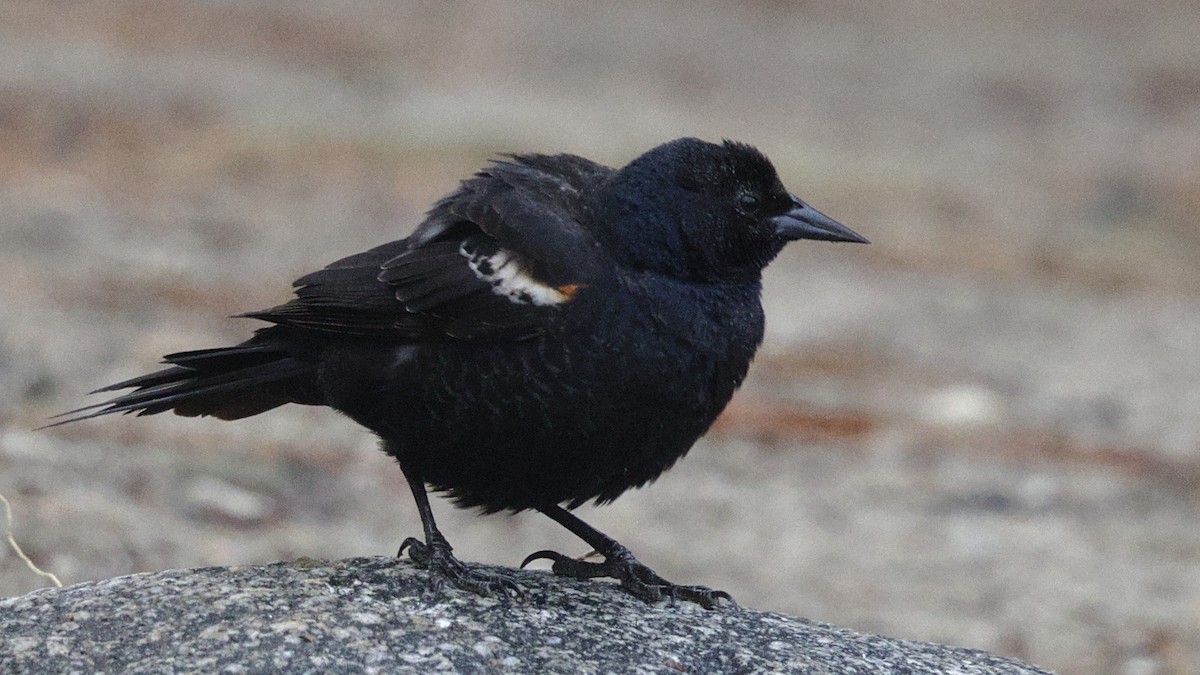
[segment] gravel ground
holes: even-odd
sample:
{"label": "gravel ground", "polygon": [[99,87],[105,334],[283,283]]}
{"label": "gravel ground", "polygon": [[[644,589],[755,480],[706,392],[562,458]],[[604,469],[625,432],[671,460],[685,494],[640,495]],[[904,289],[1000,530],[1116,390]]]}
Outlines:
{"label": "gravel ground", "polygon": [[[618,165],[657,142],[685,134],[752,141],[774,158],[788,186],[874,241],[871,247],[793,246],[767,274],[768,339],[747,384],[713,432],[655,486],[583,515],[668,576],[727,589],[744,604],[883,634],[990,650],[1068,673],[1200,673],[1200,265],[1200,7],[1187,2],[829,3],[656,3],[174,2],[0,2],[0,481],[0,492],[13,502],[16,536],[35,561],[70,583],[175,567],[390,553],[420,526],[400,475],[367,434],[331,412],[287,408],[235,424],[173,418],[112,419],[34,432],[48,415],[88,402],[86,390],[150,369],[162,353],[240,340],[252,323],[222,317],[284,300],[291,279],[332,259],[407,233],[426,205],[499,151],[571,151]],[[585,553],[561,528],[535,515],[481,518],[436,503],[441,524],[465,558],[510,565],[540,547]],[[0,595],[24,594],[42,582],[0,547]]]}

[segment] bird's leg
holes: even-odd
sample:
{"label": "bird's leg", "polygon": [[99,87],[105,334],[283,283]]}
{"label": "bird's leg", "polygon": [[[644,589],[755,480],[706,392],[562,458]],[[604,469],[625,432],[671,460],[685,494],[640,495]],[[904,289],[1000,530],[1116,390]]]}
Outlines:
{"label": "bird's leg", "polygon": [[521,595],[521,589],[512,578],[504,575],[483,571],[461,561],[452,555],[452,547],[437,528],[422,477],[416,471],[402,466],[402,470],[412,491],[422,522],[425,538],[424,542],[412,537],[407,538],[400,547],[396,557],[402,557],[407,549],[409,559],[428,570],[445,578],[460,588],[485,596],[499,595],[506,599],[512,594]]}
{"label": "bird's leg", "polygon": [[522,562],[522,568],[536,559],[551,559],[553,574],[580,579],[607,577],[618,580],[623,588],[632,595],[648,603],[654,603],[666,598],[672,601],[679,599],[695,602],[706,609],[716,609],[722,599],[736,605],[729,593],[700,586],[677,585],[666,580],[635,558],[629,550],[618,542],[592,527],[559,505],[550,505],[538,509],[592,546],[605,559],[601,562],[590,562],[569,557],[555,551],[543,550],[530,555]]}

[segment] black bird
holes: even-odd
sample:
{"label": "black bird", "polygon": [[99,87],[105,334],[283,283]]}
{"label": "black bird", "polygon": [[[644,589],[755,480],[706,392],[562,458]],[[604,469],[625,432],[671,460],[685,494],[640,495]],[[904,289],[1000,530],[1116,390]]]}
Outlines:
{"label": "black bird", "polygon": [[577,560],[552,551],[536,551],[525,560],[550,559],[555,574],[577,578],[612,577],[639,599],[683,598],[710,608],[731,597],[722,591],[670,583],[634,558],[629,550],[569,512],[588,501],[604,504],[654,479],[676,462],[710,426],[742,382],[764,332],[760,273],[790,240],[867,241],[786,191],[769,159],[749,145],[684,138],[659,145],[618,170],[572,155],[514,154],[483,169],[435,204],[412,236],[340,260],[295,282],[295,298],[275,308],[239,315],[272,323],[239,345],[166,355],[170,367],[100,389],[134,391],[69,413],[58,424],[114,413],[154,414],[172,410],[178,415],[241,419],[290,403],[331,406],[377,434],[409,482],[424,527],[424,541],[408,537],[398,552],[465,589],[480,593],[520,593],[513,581],[460,562],[435,524],[425,486],[447,493],[458,505],[488,512],[538,510],[580,537],[604,559],[600,562]]}

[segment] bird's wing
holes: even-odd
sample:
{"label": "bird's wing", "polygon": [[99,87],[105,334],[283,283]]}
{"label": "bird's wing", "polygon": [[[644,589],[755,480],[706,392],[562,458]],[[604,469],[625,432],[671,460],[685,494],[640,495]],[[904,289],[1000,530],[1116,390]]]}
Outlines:
{"label": "bird's wing", "polygon": [[586,229],[587,205],[579,192],[602,179],[609,169],[576,157],[532,155],[496,163],[462,183],[460,188],[435,204],[420,227],[410,237],[348,257],[295,281],[296,298],[281,306],[241,315],[310,330],[402,341],[450,339],[479,340],[517,340],[539,335],[552,323],[555,312],[601,276],[603,252]]}

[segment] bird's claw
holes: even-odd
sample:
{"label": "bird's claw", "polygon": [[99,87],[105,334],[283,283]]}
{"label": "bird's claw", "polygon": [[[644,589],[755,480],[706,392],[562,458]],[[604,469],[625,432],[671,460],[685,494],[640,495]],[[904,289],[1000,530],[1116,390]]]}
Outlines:
{"label": "bird's claw", "polygon": [[582,580],[604,577],[616,579],[625,590],[635,597],[647,603],[655,603],[665,598],[672,602],[679,600],[694,602],[706,609],[714,609],[720,606],[722,599],[736,608],[736,603],[729,593],[700,586],[675,584],[666,580],[631,555],[627,549],[621,548],[606,556],[603,562],[593,562],[572,558],[552,550],[541,550],[527,556],[521,565],[522,569],[532,561],[544,559],[552,561],[551,572],[556,575]]}
{"label": "bird's claw", "polygon": [[606,576],[602,564],[589,562],[572,558],[551,550],[540,550],[529,555],[520,563],[520,568],[523,569],[532,562],[538,560],[550,560],[552,564],[552,570],[556,575],[573,577],[581,579],[592,578],[598,576]]}
{"label": "bird's claw", "polygon": [[450,545],[443,540],[436,540],[429,544],[413,537],[403,540],[396,557],[402,557],[406,551],[409,558],[418,565],[452,583],[459,588],[484,596],[494,596],[507,600],[514,596],[519,597],[523,596],[523,589],[510,576],[482,570],[461,561],[454,557]]}

